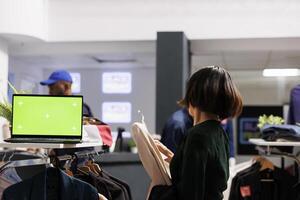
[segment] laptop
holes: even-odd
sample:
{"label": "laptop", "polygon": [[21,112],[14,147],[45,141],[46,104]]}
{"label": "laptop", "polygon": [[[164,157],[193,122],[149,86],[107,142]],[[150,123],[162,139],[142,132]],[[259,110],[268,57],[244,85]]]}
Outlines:
{"label": "laptop", "polygon": [[38,95],[34,95],[14,94],[12,104],[12,125],[11,138],[5,140],[6,142],[21,143],[80,143],[82,140],[82,114],[83,96],[60,96]]}

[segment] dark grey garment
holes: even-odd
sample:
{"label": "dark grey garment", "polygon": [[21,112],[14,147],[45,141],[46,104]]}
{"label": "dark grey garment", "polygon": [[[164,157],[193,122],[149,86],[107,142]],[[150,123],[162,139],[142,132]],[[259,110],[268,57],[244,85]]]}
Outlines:
{"label": "dark grey garment", "polygon": [[89,184],[75,178],[69,176],[59,169],[50,167],[45,170],[44,172],[40,173],[33,177],[16,184],[9,187],[4,191],[2,199],[5,200],[44,200],[48,199],[65,200],[87,200],[85,199],[94,200],[99,200],[98,192],[94,187]]}

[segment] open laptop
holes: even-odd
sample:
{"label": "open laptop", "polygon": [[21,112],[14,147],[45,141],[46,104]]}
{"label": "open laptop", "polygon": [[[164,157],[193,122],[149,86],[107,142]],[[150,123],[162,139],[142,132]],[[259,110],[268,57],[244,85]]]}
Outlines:
{"label": "open laptop", "polygon": [[80,143],[82,139],[82,114],[83,96],[60,96],[38,95],[29,95],[13,94],[12,111],[12,125],[11,138],[5,140],[6,142],[23,143]]}

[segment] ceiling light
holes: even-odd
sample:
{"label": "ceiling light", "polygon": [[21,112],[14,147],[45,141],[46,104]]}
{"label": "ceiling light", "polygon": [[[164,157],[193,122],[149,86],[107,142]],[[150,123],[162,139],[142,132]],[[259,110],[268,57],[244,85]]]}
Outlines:
{"label": "ceiling light", "polygon": [[288,69],[264,69],[263,72],[263,76],[266,77],[278,77],[295,76],[299,76],[300,74],[300,70],[296,68],[290,68]]}

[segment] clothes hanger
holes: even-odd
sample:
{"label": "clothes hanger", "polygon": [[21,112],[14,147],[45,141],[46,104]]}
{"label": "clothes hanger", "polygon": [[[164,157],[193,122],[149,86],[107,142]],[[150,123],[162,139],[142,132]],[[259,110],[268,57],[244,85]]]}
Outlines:
{"label": "clothes hanger", "polygon": [[66,174],[72,177],[74,176],[73,172],[70,170],[71,166],[71,164],[72,160],[67,160],[64,166],[64,171],[65,169]]}
{"label": "clothes hanger", "polygon": [[145,124],[145,118],[143,112],[140,110],[138,110],[138,113],[141,117],[141,123],[144,124]]}
{"label": "clothes hanger", "polygon": [[5,161],[6,155],[8,151],[4,151],[4,154],[0,163],[0,173],[2,171],[2,167],[3,168],[10,163],[9,161]]}
{"label": "clothes hanger", "polygon": [[[265,170],[268,169],[272,171],[276,168],[275,167],[273,163],[264,157],[262,156],[255,156],[253,160],[258,163],[260,164],[260,168],[259,170],[260,172]],[[274,180],[270,175],[268,172],[266,175],[265,173],[266,177],[261,178],[260,181],[263,182],[274,182]]]}
{"label": "clothes hanger", "polygon": [[86,166],[80,166],[80,167],[76,169],[80,172],[81,172],[86,175],[89,175],[89,173],[92,173],[92,169],[91,171],[90,167]]}
{"label": "clothes hanger", "polygon": [[89,160],[85,163],[87,167],[89,167],[92,173],[93,173],[98,176],[99,176],[99,174],[95,168],[94,164],[93,166],[93,161],[90,157],[89,155]]}
{"label": "clothes hanger", "polygon": [[262,171],[266,169],[274,170],[275,168],[274,164],[270,161],[264,157],[262,156],[258,156],[254,158],[256,162],[258,162],[261,166],[259,171]]}
{"label": "clothes hanger", "polygon": [[[94,159],[92,159],[92,164],[94,168],[94,169],[98,174],[98,175],[102,174],[102,170],[100,166],[96,163],[95,164]],[[97,151],[96,153],[98,155],[99,155]]]}
{"label": "clothes hanger", "polygon": [[97,171],[99,175],[101,175],[103,171],[99,165],[100,164],[94,163],[93,164],[94,166],[96,171]]}
{"label": "clothes hanger", "polygon": [[85,175],[90,175],[88,174],[92,172],[90,168],[87,166],[82,166],[78,167],[77,165],[78,161],[78,156],[76,153],[72,156],[74,156],[74,158],[73,162],[75,162],[75,167],[77,172],[78,171]]}

